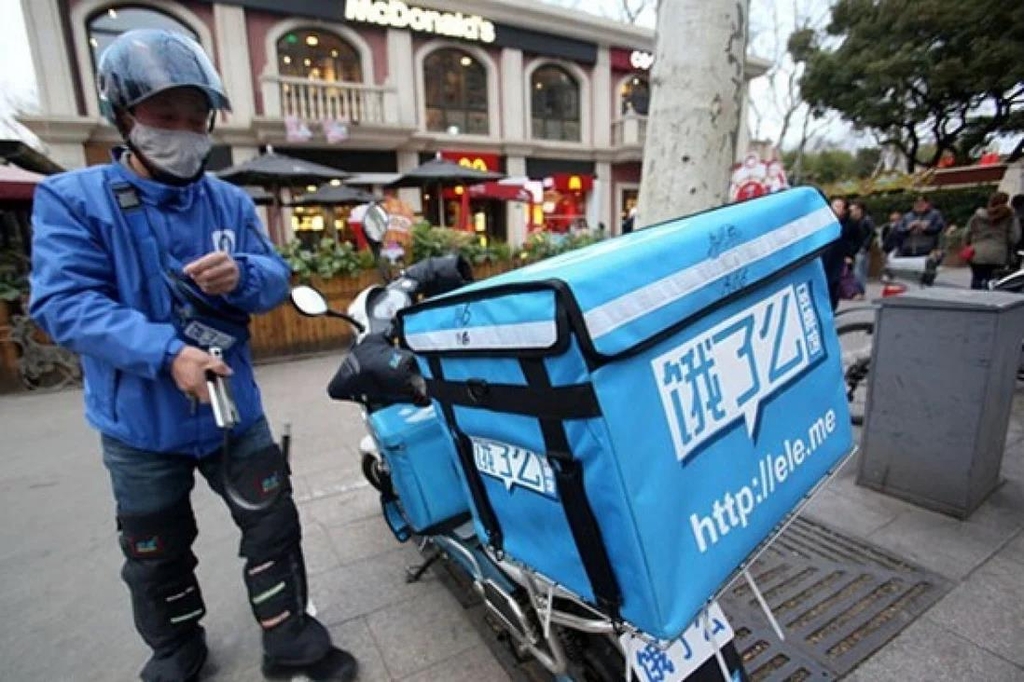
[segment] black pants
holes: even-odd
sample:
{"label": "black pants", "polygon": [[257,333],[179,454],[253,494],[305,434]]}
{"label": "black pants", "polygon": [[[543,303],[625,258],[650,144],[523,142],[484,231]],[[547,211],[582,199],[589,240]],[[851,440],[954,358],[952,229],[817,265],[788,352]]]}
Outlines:
{"label": "black pants", "polygon": [[[121,547],[126,559],[121,575],[130,589],[136,628],[154,652],[141,675],[148,682],[176,682],[190,678],[201,666],[206,653],[199,621],[206,612],[194,571],[197,561],[190,547],[198,533],[189,500],[197,468],[213,489],[224,498],[220,451],[199,461],[189,456],[139,451],[109,437],[103,437],[104,462],[110,473],[117,505]],[[287,466],[274,442],[264,419],[232,440],[230,474],[236,488],[248,501],[274,500],[267,508],[251,512],[226,499],[232,517],[242,534],[239,554],[247,560],[243,575],[254,615],[262,628],[265,656],[277,662],[299,664],[315,661],[327,653],[332,643],[324,626],[306,614],[307,590],[298,513],[292,498]]]}
{"label": "black pants", "polygon": [[971,289],[987,289],[989,281],[995,278],[996,272],[1002,269],[1002,265],[978,264],[971,263],[970,266],[972,274]]}

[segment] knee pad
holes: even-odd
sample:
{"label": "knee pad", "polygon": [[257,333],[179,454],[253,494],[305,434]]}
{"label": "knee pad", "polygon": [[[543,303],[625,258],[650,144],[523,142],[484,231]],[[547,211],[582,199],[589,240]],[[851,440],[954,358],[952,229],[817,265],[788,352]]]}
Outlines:
{"label": "knee pad", "polygon": [[306,608],[307,594],[304,565],[300,551],[296,547],[294,551],[259,562],[249,560],[246,565],[244,576],[254,617],[265,631],[272,630],[288,622],[302,619]]}
{"label": "knee pad", "polygon": [[261,502],[273,496],[273,501],[264,509],[245,509],[229,502],[233,516],[242,532],[239,554],[246,559],[244,578],[254,616],[266,633],[289,630],[280,626],[302,622],[307,599],[304,561],[301,550],[301,528],[297,509],[291,494],[288,466],[279,448],[274,445],[228,463],[231,486],[249,502]]}
{"label": "knee pad", "polygon": [[300,544],[301,534],[297,510],[289,494],[280,497],[269,510],[251,515],[243,529],[240,552],[247,560],[244,575],[254,616],[264,630],[270,630],[303,615],[307,598],[305,570]]}
{"label": "knee pad", "polygon": [[259,563],[288,552],[299,545],[301,537],[301,529],[297,510],[292,497],[288,466],[279,447],[272,445],[248,456],[229,463],[228,472],[233,488],[249,502],[262,502],[273,496],[273,500],[267,507],[254,510],[244,509],[228,502],[234,518],[242,532],[239,554],[245,558]]}
{"label": "knee pad", "polygon": [[277,444],[272,443],[250,454],[239,457],[228,454],[227,459],[222,461],[222,475],[227,479],[223,482],[230,486],[236,495],[241,497],[246,506],[239,506],[229,495],[229,501],[233,513],[259,512],[266,509],[250,510],[245,507],[251,505],[272,506],[273,500],[291,494],[290,471],[283,453]]}
{"label": "knee pad", "polygon": [[155,513],[140,515],[119,515],[120,545],[126,559],[121,575],[131,590],[136,627],[153,649],[171,645],[193,631],[205,610],[199,586],[193,571],[198,561],[190,549],[198,531],[188,497],[170,507]]}

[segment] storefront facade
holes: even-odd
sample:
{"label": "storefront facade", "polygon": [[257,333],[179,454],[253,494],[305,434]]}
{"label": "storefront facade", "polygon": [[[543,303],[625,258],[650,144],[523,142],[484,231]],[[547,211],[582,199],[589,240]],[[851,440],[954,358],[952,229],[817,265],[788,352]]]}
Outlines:
{"label": "storefront facade", "polygon": [[[400,197],[431,221],[467,225],[501,240],[521,244],[530,226],[561,230],[581,222],[616,233],[638,180],[646,118],[654,32],[531,1],[467,0],[340,0],[329,2],[310,0],[233,0],[229,2],[150,0],[22,0],[36,68],[42,114],[22,119],[48,146],[54,159],[68,169],[105,161],[118,135],[100,116],[94,81],[98,55],[118,34],[133,27],[162,27],[183,32],[199,41],[216,62],[234,108],[216,127],[213,169],[253,158],[270,144],[275,150],[382,180],[411,169],[436,154],[478,168],[503,172],[523,190],[502,186],[464,200],[457,188],[436,192],[402,189]],[[762,62],[748,63],[748,78],[763,72]]]}

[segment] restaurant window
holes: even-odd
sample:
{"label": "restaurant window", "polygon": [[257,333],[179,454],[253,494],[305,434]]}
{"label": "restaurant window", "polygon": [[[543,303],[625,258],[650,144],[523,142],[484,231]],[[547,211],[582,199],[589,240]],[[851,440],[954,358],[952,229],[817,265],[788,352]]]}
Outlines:
{"label": "restaurant window", "polygon": [[648,115],[649,99],[650,92],[648,80],[645,77],[634,75],[624,82],[621,89],[621,113],[625,114],[629,113],[633,113],[644,116]]}
{"label": "restaurant window", "polygon": [[174,17],[156,10],[138,6],[122,6],[120,7],[111,7],[94,14],[87,20],[86,25],[94,70],[98,67],[100,57],[109,45],[124,32],[135,29],[162,29],[183,34],[200,43],[198,34],[189,27]]}
{"label": "restaurant window", "polygon": [[278,72],[281,76],[294,77],[333,82],[348,82],[361,83],[363,79],[359,54],[353,46],[335,34],[313,28],[301,28],[287,32],[277,43]]}
{"label": "restaurant window", "polygon": [[581,137],[580,110],[580,88],[576,80],[563,68],[553,65],[542,67],[533,72],[531,79],[531,101],[532,137],[538,139],[580,141]]}
{"label": "restaurant window", "polygon": [[489,135],[487,75],[484,65],[465,51],[457,49],[440,49],[429,54],[424,61],[424,72],[426,115],[426,128],[430,131],[484,135]]}

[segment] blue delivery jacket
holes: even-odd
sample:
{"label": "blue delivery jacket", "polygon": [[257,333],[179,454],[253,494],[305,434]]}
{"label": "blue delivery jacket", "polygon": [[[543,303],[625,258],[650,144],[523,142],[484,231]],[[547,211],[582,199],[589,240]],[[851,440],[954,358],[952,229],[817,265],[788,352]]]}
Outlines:
{"label": "blue delivery jacket", "polygon": [[[229,304],[252,314],[270,310],[287,298],[290,270],[267,240],[253,204],[244,191],[208,175],[186,187],[174,187],[141,178],[116,162],[48,177],[36,190],[34,202],[30,315],[58,343],[80,354],[84,370],[86,418],[95,429],[138,449],[202,457],[215,451],[223,438],[207,404],[194,409],[191,400],[177,388],[170,373],[171,361],[184,344],[172,322],[171,295],[162,277],[166,268],[178,269],[213,250],[230,250],[240,268],[240,282],[235,291],[223,297]],[[241,419],[236,431],[245,430],[263,415],[260,397],[254,378],[248,341],[236,343],[224,357],[234,372],[230,381]],[[136,234],[118,205],[111,186],[127,183],[134,187],[145,211],[150,234]]]}

